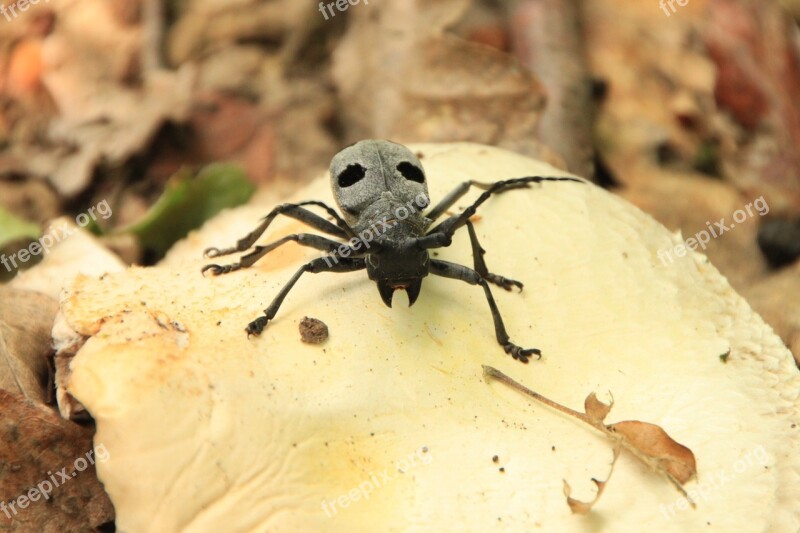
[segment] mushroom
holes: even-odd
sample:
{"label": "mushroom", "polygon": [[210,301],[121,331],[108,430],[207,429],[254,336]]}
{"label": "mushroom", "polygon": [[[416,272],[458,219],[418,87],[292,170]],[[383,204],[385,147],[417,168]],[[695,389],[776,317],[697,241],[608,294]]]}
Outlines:
{"label": "mushroom", "polygon": [[[666,265],[657,254],[682,240],[631,204],[593,185],[558,182],[503,193],[482,204],[474,223],[491,271],[525,282],[523,293],[492,288],[513,341],[542,349],[543,358],[523,366],[498,347],[482,290],[450,279],[427,277],[414,308],[406,307],[398,293],[393,309],[386,308],[364,273],[324,274],[303,277],[260,337],[248,339],[243,329],[263,309],[301,263],[320,253],[291,244],[281,247],[250,268],[215,278],[201,277],[202,249],[235,243],[269,208],[247,206],[226,212],[180,243],[159,266],[108,274],[102,279],[80,276],[62,297],[61,314],[72,330],[86,339],[71,363],[68,390],[96,419],[95,445],[103,444],[109,459],[96,468],[114,504],[119,531],[488,531],[709,531],[796,531],[800,525],[800,375],[786,346],[702,255],[691,251]],[[695,454],[699,478],[684,485],[697,504],[695,509],[663,479],[623,452],[602,498],[587,517],[571,514],[562,490],[565,479],[576,499],[591,500],[613,457],[603,436],[495,381],[484,380],[482,365],[492,365],[525,386],[566,405],[579,406],[590,392],[616,400],[609,420],[638,419],[657,425]],[[423,158],[433,202],[463,181],[564,174],[549,165],[492,147],[460,143],[411,146]],[[320,319],[329,327],[330,338],[320,346],[301,342],[296,329],[305,315]],[[468,235],[463,230],[438,257],[471,266]],[[293,197],[331,201],[328,179],[318,179]],[[266,242],[307,228],[280,216],[262,240]]]}

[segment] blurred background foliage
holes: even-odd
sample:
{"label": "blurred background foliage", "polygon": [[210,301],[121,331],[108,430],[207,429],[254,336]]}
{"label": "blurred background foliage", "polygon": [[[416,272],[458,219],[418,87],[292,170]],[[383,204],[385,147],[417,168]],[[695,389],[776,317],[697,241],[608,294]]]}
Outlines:
{"label": "blurred background foliage", "polygon": [[650,213],[667,226],[690,236],[763,195],[770,213],[750,219],[709,244],[706,254],[800,356],[800,311],[796,296],[800,287],[800,85],[800,3],[795,0],[644,0],[387,0],[324,2],[285,0],[55,0],[33,4],[8,3],[0,19],[0,249],[10,255],[38,237],[51,219],[74,216],[105,199],[114,215],[91,226],[103,244],[129,264],[154,264],[181,238],[223,208],[243,203],[258,189],[287,194],[322,172],[337,149],[365,137],[388,138],[399,142],[473,141],[507,148],[588,177]]}

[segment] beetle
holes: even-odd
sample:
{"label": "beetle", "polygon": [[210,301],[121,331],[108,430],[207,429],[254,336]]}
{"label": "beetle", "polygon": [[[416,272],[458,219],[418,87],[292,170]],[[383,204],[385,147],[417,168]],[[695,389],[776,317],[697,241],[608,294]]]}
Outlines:
{"label": "beetle", "polygon": [[[477,208],[494,194],[547,181],[585,183],[578,178],[530,176],[487,183],[471,180],[463,182],[426,213],[421,213],[430,203],[426,178],[421,162],[407,147],[385,140],[363,140],[347,147],[333,157],[330,167],[332,191],[342,215],[325,203],[313,200],[279,205],[266,215],[258,227],[229,249],[207,248],[205,257],[213,258],[250,250],[278,215],[291,217],[317,230],[347,241],[343,242],[310,233],[290,234],[264,246],[256,246],[236,263],[226,265],[208,264],[201,271],[219,275],[250,267],[271,251],[290,241],[326,252],[328,256],[314,259],[300,267],[274,298],[262,315],[244,328],[248,335],[259,335],[277,313],[282,303],[300,277],[306,273],[367,271],[368,277],[376,283],[381,299],[390,308],[395,290],[406,290],[410,307],[418,299],[424,277],[431,275],[454,279],[482,287],[492,315],[497,342],[516,360],[527,363],[531,355],[541,357],[541,350],[534,348],[523,348],[511,342],[490,288],[491,283],[508,290],[524,288],[521,282],[488,272],[484,257],[485,252],[479,242],[471,219]],[[473,268],[430,257],[430,250],[450,246],[455,232],[464,225],[468,230],[473,256]],[[472,186],[484,191],[469,207],[433,226]],[[325,211],[332,221],[309,210],[307,206],[318,207]]]}

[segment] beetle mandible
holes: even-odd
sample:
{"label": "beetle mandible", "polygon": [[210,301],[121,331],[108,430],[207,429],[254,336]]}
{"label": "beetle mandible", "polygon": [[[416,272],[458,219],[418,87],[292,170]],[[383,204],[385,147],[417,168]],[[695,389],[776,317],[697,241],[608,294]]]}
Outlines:
{"label": "beetle mandible", "polygon": [[[368,277],[375,282],[383,302],[391,308],[394,290],[406,290],[410,306],[418,299],[424,278],[429,274],[459,280],[482,287],[491,311],[497,342],[515,359],[527,364],[530,355],[541,357],[541,351],[534,348],[525,349],[511,342],[489,286],[493,283],[507,290],[524,288],[521,282],[488,272],[471,218],[479,206],[496,193],[547,181],[585,182],[574,177],[523,177],[487,183],[472,180],[463,182],[423,215],[421,211],[430,204],[426,177],[419,159],[405,146],[385,140],[363,140],[344,149],[333,157],[330,167],[332,191],[342,215],[321,201],[286,203],[273,209],[256,229],[237,242],[236,246],[224,249],[208,248],[204,255],[212,258],[249,250],[280,214],[291,217],[317,230],[348,242],[342,242],[310,233],[291,234],[263,246],[256,246],[238,262],[223,266],[209,263],[201,271],[219,275],[249,267],[272,250],[290,241],[326,252],[328,256],[314,259],[300,267],[275,297],[262,316],[251,322],[245,329],[248,335],[259,335],[276,314],[291,289],[304,273],[367,271]],[[473,255],[473,268],[430,257],[429,250],[449,246],[456,231],[463,226],[467,226]],[[432,227],[433,223],[454,205],[472,186],[484,191],[469,207]],[[315,206],[325,211],[333,222],[309,210],[306,206]]]}

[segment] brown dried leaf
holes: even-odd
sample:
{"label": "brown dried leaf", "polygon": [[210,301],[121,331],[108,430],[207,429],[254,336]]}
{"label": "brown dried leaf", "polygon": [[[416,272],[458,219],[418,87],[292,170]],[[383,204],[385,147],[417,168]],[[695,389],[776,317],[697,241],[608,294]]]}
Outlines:
{"label": "brown dried leaf", "polygon": [[47,356],[51,349],[50,345],[51,331],[58,305],[55,300],[40,293],[0,287],[0,388],[41,403],[45,402],[48,377]]}
{"label": "brown dried leaf", "polygon": [[674,440],[660,426],[640,421],[623,421],[607,426],[611,431],[624,437],[628,444],[647,456],[656,460],[658,465],[682,485],[696,476],[696,461],[692,451]]}
{"label": "brown dried leaf", "polygon": [[[124,163],[134,154],[146,149],[164,123],[169,121],[182,122],[189,113],[194,70],[192,65],[183,65],[174,70],[149,70],[139,67],[141,49],[146,46],[147,34],[138,27],[120,23],[108,1],[87,0],[71,5],[51,4],[58,16],[58,23],[42,44],[43,71],[41,79],[58,112],[39,136],[47,141],[24,149],[27,171],[34,176],[46,177],[62,196],[74,196],[89,185],[96,165],[103,161],[112,165]],[[87,29],[85,20],[92,20],[91,28]]]}
{"label": "brown dried leaf", "polygon": [[556,402],[528,388],[493,367],[483,365],[484,375],[497,380],[526,395],[531,397],[548,406],[569,416],[579,419],[605,434],[609,439],[616,443],[615,454],[619,453],[616,448],[623,447],[654,471],[665,476],[688,501],[693,506],[695,505],[682,486],[696,475],[696,462],[693,452],[688,448],[673,440],[661,426],[639,421],[624,421],[605,426],[602,421],[608,413],[613,405],[606,405],[599,401],[593,393],[587,396],[585,403],[586,415]]}
{"label": "brown dried leaf", "polygon": [[574,514],[588,514],[601,496],[607,483],[609,481],[621,449],[619,446],[614,449],[614,454],[609,473],[605,481],[600,481],[594,478],[591,479],[596,485],[598,490],[595,496],[591,502],[585,502],[577,500],[571,497],[571,487],[565,479],[563,482],[563,491],[567,499],[567,503]]}
{"label": "brown dried leaf", "polygon": [[[62,419],[49,409],[35,404],[5,391],[0,391],[0,470],[0,502],[5,502],[6,513],[0,513],[0,530],[18,532],[39,531],[44,533],[67,531],[88,531],[114,519],[114,512],[111,503],[95,473],[95,467],[89,459],[94,460],[96,454],[87,455],[92,448],[92,430]],[[99,445],[96,456],[100,461],[106,456]]]}
{"label": "brown dried leaf", "polygon": [[584,408],[586,415],[596,422],[602,423],[605,418],[613,406],[613,398],[610,404],[606,404],[598,400],[594,392],[593,392],[585,398]]}

